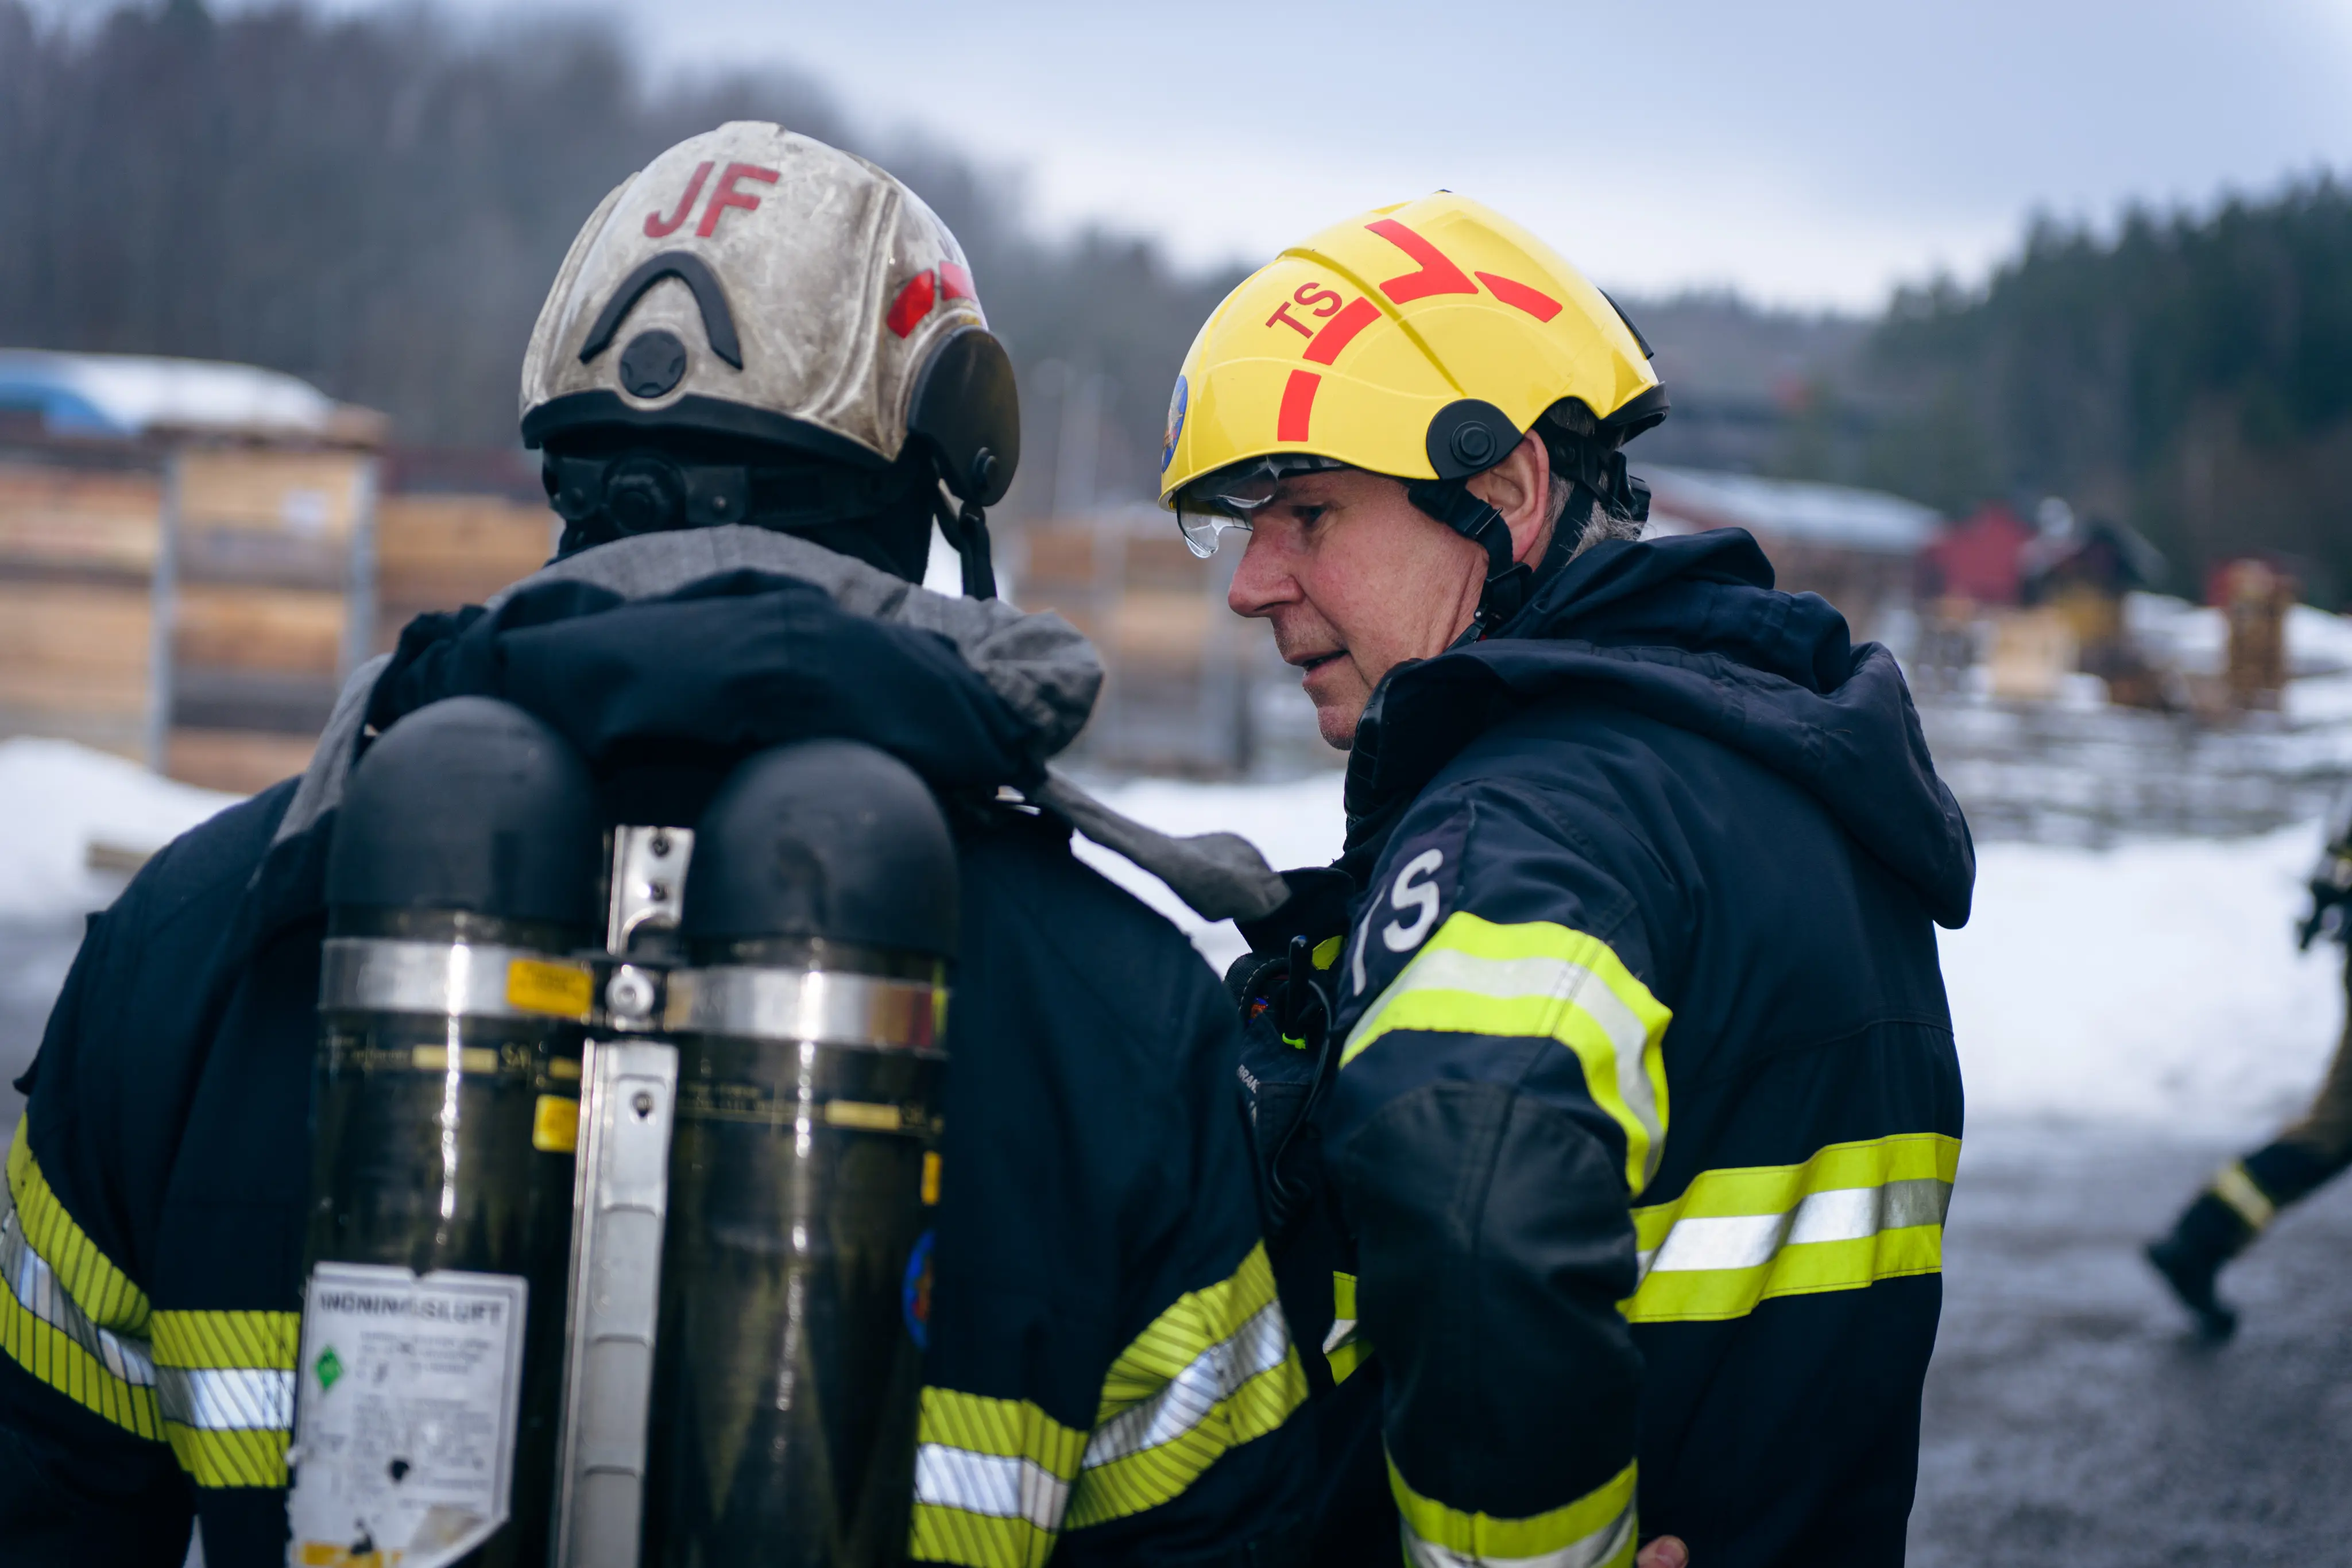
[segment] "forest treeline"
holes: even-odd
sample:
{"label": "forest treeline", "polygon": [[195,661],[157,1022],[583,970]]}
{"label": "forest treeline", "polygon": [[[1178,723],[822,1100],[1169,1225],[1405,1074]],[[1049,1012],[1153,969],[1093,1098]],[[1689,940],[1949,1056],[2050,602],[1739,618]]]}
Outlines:
{"label": "forest treeline", "polygon": [[1783,471],[1879,485],[1956,513],[1990,497],[2027,504],[2046,494],[2136,526],[2169,556],[2173,589],[2194,593],[2207,564],[2237,552],[2262,549],[2303,558],[2307,591],[2332,607],[2352,588],[2352,190],[2324,174],[2297,182],[2265,198],[2232,198],[2204,213],[2128,213],[2108,235],[2043,221],[2032,226],[2019,254],[1971,292],[1944,282],[1899,293],[1855,361],[1794,418],[1783,444]]}
{"label": "forest treeline", "polygon": [[[1026,222],[1016,179],[917,138],[872,138],[809,79],[773,68],[677,81],[650,79],[611,24],[543,12],[506,30],[457,29],[415,8],[331,18],[291,5],[213,16],[199,0],[140,0],[68,27],[0,1],[0,344],[185,355],[264,363],[389,413],[404,444],[498,446],[512,443],[519,359],[546,285],[577,226],[613,183],[673,141],[731,118],[770,119],[875,158],[907,180],[953,227],[970,254],[990,317],[1024,371],[1023,510],[1150,494],[1169,380],[1194,329],[1234,278],[1180,273],[1143,240],[1100,233],[1050,239]],[[2305,557],[2323,600],[2352,590],[2352,192],[2324,176],[2198,214],[2131,214],[2109,234],[2042,222],[1980,288],[1937,283],[1904,292],[1865,333],[1852,320],[1765,318],[1718,298],[1632,306],[1660,347],[1685,415],[1643,445],[1654,461],[1710,461],[1885,487],[1958,514],[1992,497],[2028,507],[2048,493],[2139,527],[2172,559],[2174,587],[2193,591],[2205,562],[2252,547]],[[1763,393],[1767,361],[1801,367],[1801,395]]]}
{"label": "forest treeline", "polygon": [[[775,68],[665,84],[650,81],[610,24],[543,13],[506,32],[459,32],[420,10],[329,18],[292,6],[212,15],[199,0],[131,5],[71,28],[45,22],[17,0],[0,0],[0,344],[236,360],[290,371],[342,399],[388,412],[399,441],[414,444],[512,444],[520,356],[546,287],[578,227],[612,186],[672,142],[731,119],[768,119],[882,162],[942,214],[968,251],[992,324],[1013,349],[1028,399],[1024,490],[1033,507],[1095,492],[1148,493],[1171,375],[1194,329],[1234,278],[1179,277],[1148,244],[1103,233],[1052,242],[1025,225],[1014,180],[919,141],[869,139],[810,80]],[[1066,427],[1077,435],[1062,462],[1055,440]]]}

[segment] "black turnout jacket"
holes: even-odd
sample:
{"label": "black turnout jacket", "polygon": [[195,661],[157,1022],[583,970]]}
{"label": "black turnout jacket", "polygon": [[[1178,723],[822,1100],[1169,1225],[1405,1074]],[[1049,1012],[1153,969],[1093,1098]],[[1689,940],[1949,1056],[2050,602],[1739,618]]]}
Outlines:
{"label": "black turnout jacket", "polygon": [[1262,1009],[1244,1051],[1260,1142],[1296,1214],[1275,1238],[1277,1273],[1313,1382],[1323,1456],[1318,1563],[1392,1561],[1400,1534],[1414,1563],[1624,1564],[1652,1534],[1683,1536],[1702,1568],[1899,1563],[1914,1487],[1921,1390],[1939,1312],[1941,1228],[1962,1133],[1962,1093],[1932,926],[1967,918],[1974,860],[1964,820],[1933,769],[1896,664],[1817,597],[1780,593],[1754,540],[1737,531],[1599,547],[1560,570],[1496,637],[1393,672],[1367,708],[1349,767],[1349,847],[1338,870],[1248,932],[1261,952],[1305,936],[1334,1006],[1320,1091],[1311,1030],[1285,1031],[1300,1009],[1236,967],[1244,1006]]}
{"label": "black turnout jacket", "polygon": [[[555,725],[605,777],[715,781],[727,761],[755,747],[818,734],[878,744],[923,773],[951,808],[962,857],[964,950],[953,978],[944,1135],[914,1542],[921,1560],[999,1568],[1032,1563],[1253,1563],[1277,1561],[1307,1432],[1288,1417],[1306,1397],[1261,1241],[1229,1000],[1170,925],[1072,857],[1066,823],[994,803],[999,785],[1034,782],[1041,764],[1020,720],[940,635],[849,613],[805,581],[744,572],[636,601],[572,581],[529,587],[497,610],[419,621],[372,697],[378,727],[436,698],[470,692],[513,700]],[[0,1234],[0,1559],[11,1564],[178,1568],[196,1518],[210,1568],[279,1568],[301,1264],[324,850],[333,816],[281,837],[292,781],[224,812],[163,850],[90,927],[27,1081],[29,1109],[8,1157],[9,1217]]]}

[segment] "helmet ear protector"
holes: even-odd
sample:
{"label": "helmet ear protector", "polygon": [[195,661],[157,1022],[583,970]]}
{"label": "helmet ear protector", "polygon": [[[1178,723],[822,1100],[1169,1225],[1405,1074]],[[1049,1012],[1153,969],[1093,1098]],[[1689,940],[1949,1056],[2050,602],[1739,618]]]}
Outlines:
{"label": "helmet ear protector", "polygon": [[912,391],[908,424],[910,438],[921,438],[931,449],[943,485],[961,506],[950,506],[947,495],[936,495],[934,511],[943,535],[958,551],[966,597],[996,597],[990,540],[982,507],[1001,501],[1010,487],[1019,455],[1020,430],[1017,392],[1011,360],[998,340],[982,328],[966,326],[953,332],[934,352],[919,371]]}
{"label": "helmet ear protector", "polygon": [[976,507],[996,506],[1010,489],[1020,455],[1020,417],[1013,366],[1000,341],[985,329],[968,326],[958,329],[939,346],[920,370],[912,390],[908,422],[908,433],[928,441],[935,455],[942,480],[958,499]]}

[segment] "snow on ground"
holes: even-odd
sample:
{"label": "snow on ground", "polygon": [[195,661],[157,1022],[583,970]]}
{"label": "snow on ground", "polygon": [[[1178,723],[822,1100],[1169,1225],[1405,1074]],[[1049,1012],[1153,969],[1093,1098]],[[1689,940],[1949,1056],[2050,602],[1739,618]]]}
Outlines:
{"label": "snow on ground", "polygon": [[121,887],[121,874],[90,870],[88,854],[93,842],[136,852],[150,852],[240,798],[165,780],[128,760],[62,740],[21,737],[0,741],[0,920],[68,917],[105,906]]}
{"label": "snow on ground", "polygon": [[[2166,595],[2134,591],[2126,595],[2125,618],[2133,640],[2160,663],[2186,673],[2218,676],[2223,672],[2228,640],[2227,619],[2223,610]],[[2352,620],[2300,603],[2289,607],[2284,631],[2291,673],[2297,675],[2337,674],[2352,668]]]}
{"label": "snow on ground", "polygon": [[2186,1131],[2246,1134],[2289,1113],[2315,1088],[2343,1019],[2342,954],[2331,942],[2297,953],[2292,928],[2308,904],[2302,884],[2321,843],[2316,824],[2241,841],[2147,841],[2100,851],[2011,843],[1981,846],[1975,915],[1966,928],[1939,936],[1970,1111],[2073,1113],[2166,1123]]}
{"label": "snow on ground", "polygon": [[[1939,936],[1971,1113],[2116,1119],[2231,1137],[2257,1133],[2294,1109],[2315,1087],[2342,1020],[2341,954],[2329,943],[2298,955],[2291,933],[2306,903],[2301,884],[2320,843],[2315,824],[2251,839],[2141,841],[2102,851],[2015,843],[1982,845],[1974,917],[1965,929]],[[1114,807],[1171,833],[1234,831],[1258,843],[1276,868],[1324,862],[1340,847],[1340,790],[1336,774],[1276,786],[1214,786],[1148,780],[1101,790]],[[1178,923],[1218,969],[1244,947],[1230,924],[1206,925],[1159,883],[1116,856],[1085,844],[1081,852]]]}

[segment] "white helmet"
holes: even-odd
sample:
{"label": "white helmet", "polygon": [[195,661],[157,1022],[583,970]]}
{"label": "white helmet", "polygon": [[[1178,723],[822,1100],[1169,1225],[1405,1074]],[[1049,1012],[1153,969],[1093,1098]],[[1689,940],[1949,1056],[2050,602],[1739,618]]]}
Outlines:
{"label": "white helmet", "polygon": [[[844,517],[927,457],[921,482],[934,497],[933,472],[964,505],[959,548],[986,553],[976,509],[1003,498],[1019,457],[1018,404],[1010,359],[987,327],[962,251],[951,233],[910,190],[876,165],[771,123],[737,120],[674,146],[606,197],[573,242],[539,317],[522,367],[521,436],[532,447],[661,432],[774,444],[846,467],[824,505]],[[670,473],[550,457],[548,481],[555,508],[574,525],[601,509],[625,514],[624,531],[755,520],[744,469],[672,465]],[[942,500],[940,518],[954,539],[960,527]]]}

